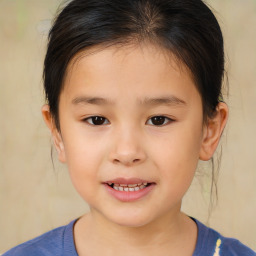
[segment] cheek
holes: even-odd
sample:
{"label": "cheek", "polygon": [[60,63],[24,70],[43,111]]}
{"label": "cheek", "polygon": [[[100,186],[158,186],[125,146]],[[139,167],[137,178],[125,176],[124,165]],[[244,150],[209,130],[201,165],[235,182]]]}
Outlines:
{"label": "cheek", "polygon": [[87,202],[94,190],[97,184],[101,182],[99,175],[99,171],[101,168],[101,164],[104,158],[104,149],[102,144],[92,139],[86,139],[81,136],[76,136],[76,133],[68,136],[66,134],[65,138],[72,138],[72,140],[68,140],[64,142],[65,153],[66,155],[66,160],[71,180],[74,186],[80,195],[81,195]]}
{"label": "cheek", "polygon": [[172,193],[183,193],[187,190],[191,183],[198,163],[201,141],[201,127],[197,127],[191,128],[192,126],[187,127],[185,126],[177,129],[167,138],[166,138],[159,143],[157,147],[155,145],[153,154],[158,155],[158,162],[156,159],[159,169],[161,170],[160,174],[161,176],[160,180],[162,180],[166,185],[165,189],[172,190]]}
{"label": "cheek", "polygon": [[78,125],[74,125],[68,128],[63,132],[65,155],[66,153],[67,164],[71,171],[74,172],[79,173],[80,175],[92,172],[95,173],[95,167],[98,166],[104,156],[105,148],[105,144],[101,137],[96,134],[86,132],[83,126]]}
{"label": "cheek", "polygon": [[[192,168],[198,162],[199,158],[199,154],[202,142],[202,131],[201,127],[190,129],[189,128],[180,126],[175,129],[168,135],[162,138],[161,140],[153,142],[152,148],[157,155],[161,158],[163,163],[169,163],[169,165],[179,165],[176,167],[183,165],[191,166]],[[195,164],[191,165],[194,161]]]}

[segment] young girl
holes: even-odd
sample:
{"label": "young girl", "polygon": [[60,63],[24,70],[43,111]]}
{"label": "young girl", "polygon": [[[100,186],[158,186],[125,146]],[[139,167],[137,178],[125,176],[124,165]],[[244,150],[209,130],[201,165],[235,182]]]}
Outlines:
{"label": "young girl", "polygon": [[128,256],[159,255],[192,256],[251,256],[256,254],[237,240],[224,237],[217,232],[205,226],[197,220],[181,212],[181,202],[192,181],[199,160],[207,161],[211,159],[217,146],[226,123],[229,109],[221,99],[221,90],[224,68],[223,38],[218,22],[208,7],[201,0],[73,0],[63,10],[56,19],[49,36],[49,43],[44,65],[44,85],[48,104],[43,106],[42,111],[44,119],[52,134],[59,160],[67,164],[71,179],[77,191],[90,206],[90,212],[73,221],[66,226],[60,227],[10,250],[4,256],[15,255],[19,256],[32,255],[119,255]]}

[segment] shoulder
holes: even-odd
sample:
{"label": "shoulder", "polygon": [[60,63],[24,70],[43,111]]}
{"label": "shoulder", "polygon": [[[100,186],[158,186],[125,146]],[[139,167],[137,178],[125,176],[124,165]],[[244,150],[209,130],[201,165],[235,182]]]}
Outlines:
{"label": "shoulder", "polygon": [[73,226],[76,221],[71,221],[68,225],[57,228],[50,231],[42,235],[15,247],[3,254],[2,256],[26,256],[28,255],[33,256],[52,256],[65,255],[64,252],[68,255],[73,255],[77,256],[74,245],[73,234]]}
{"label": "shoulder", "polygon": [[220,249],[222,250],[223,255],[238,256],[256,256],[256,252],[253,251],[249,248],[243,244],[239,241],[235,239],[231,238],[227,238],[223,237],[223,243],[221,247],[220,245]]}
{"label": "shoulder", "polygon": [[195,252],[194,252],[193,256],[203,256],[207,255],[212,256],[256,256],[256,253],[246,246],[237,240],[237,239],[225,237],[216,231],[212,229],[207,227],[203,224],[197,220],[193,219],[196,223],[198,227],[198,239]]}

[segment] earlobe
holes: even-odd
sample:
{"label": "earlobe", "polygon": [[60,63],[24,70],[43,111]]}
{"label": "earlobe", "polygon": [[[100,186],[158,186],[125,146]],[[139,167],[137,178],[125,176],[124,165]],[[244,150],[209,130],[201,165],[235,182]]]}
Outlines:
{"label": "earlobe", "polygon": [[64,163],[66,162],[65,151],[65,150],[62,138],[60,133],[55,124],[55,122],[50,112],[49,105],[45,104],[42,108],[42,112],[43,118],[45,122],[51,133],[54,145],[58,154],[59,161],[63,162]]}
{"label": "earlobe", "polygon": [[204,127],[202,144],[201,147],[199,156],[200,160],[207,161],[212,158],[213,155],[217,147],[224,129],[228,118],[228,108],[226,104],[222,102],[220,102],[217,107],[216,109],[216,113],[214,117],[209,119],[207,123]]}

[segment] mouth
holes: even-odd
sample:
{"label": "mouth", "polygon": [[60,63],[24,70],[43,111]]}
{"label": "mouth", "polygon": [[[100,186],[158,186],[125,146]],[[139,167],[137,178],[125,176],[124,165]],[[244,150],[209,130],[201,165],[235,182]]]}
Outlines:
{"label": "mouth", "polygon": [[120,191],[132,192],[141,190],[151,185],[153,183],[143,182],[145,183],[128,184],[109,183],[106,184],[115,190]]}
{"label": "mouth", "polygon": [[115,198],[120,201],[127,202],[135,201],[143,198],[149,194],[150,194],[152,190],[154,190],[156,183],[154,182],[143,180],[136,178],[127,179],[123,178],[116,178],[118,179],[111,180],[104,182],[105,187],[109,194]]}

